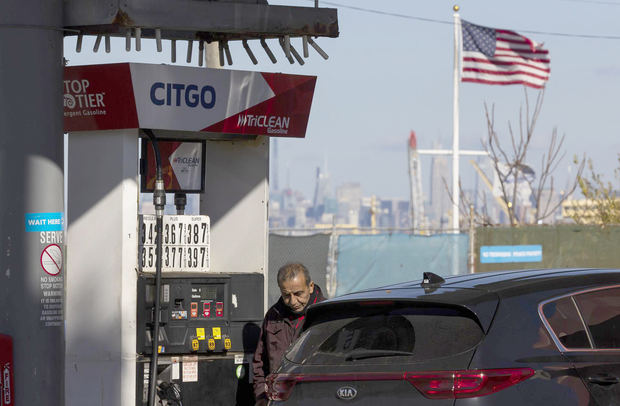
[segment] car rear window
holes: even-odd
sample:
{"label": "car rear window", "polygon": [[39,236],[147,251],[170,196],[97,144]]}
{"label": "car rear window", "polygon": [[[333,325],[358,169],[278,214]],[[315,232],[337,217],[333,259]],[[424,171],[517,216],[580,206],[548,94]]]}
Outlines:
{"label": "car rear window", "polygon": [[290,361],[301,364],[339,364],[351,361],[379,362],[380,363],[391,362],[392,357],[407,357],[408,362],[421,361],[445,357],[461,353],[477,345],[481,340],[484,334],[474,314],[463,307],[396,302],[384,303],[361,302],[354,304],[347,304],[323,310],[319,318],[315,319],[285,356]]}

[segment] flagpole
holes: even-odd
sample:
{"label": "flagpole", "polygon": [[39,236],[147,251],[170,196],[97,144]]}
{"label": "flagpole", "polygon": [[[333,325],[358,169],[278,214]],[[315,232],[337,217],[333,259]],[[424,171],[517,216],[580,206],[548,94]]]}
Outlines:
{"label": "flagpole", "polygon": [[459,233],[459,203],[460,199],[459,184],[459,78],[459,73],[460,28],[459,6],[455,5],[453,8],[454,12],[454,60],[453,83],[453,125],[452,172],[452,193],[453,197],[452,218],[452,227],[453,233]]}

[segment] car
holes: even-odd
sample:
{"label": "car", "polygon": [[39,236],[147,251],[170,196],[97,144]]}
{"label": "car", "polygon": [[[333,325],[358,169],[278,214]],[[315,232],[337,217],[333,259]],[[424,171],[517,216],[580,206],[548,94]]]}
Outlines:
{"label": "car", "polygon": [[478,273],[444,278],[427,272],[422,281],[405,283],[349,294],[314,305],[308,309],[303,332],[288,350],[279,369],[268,377],[269,405],[417,405],[421,406],[556,405],[620,405],[620,270],[600,269],[548,269]]}

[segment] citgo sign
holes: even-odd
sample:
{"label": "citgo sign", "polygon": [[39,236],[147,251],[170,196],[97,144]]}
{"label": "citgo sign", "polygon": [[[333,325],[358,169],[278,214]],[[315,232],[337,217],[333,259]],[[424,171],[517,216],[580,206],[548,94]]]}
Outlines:
{"label": "citgo sign", "polygon": [[78,66],[65,68],[64,88],[64,129],[68,132],[137,128],[244,135],[288,137],[305,137],[316,80],[316,76],[310,76],[159,65],[125,63],[119,64]]}

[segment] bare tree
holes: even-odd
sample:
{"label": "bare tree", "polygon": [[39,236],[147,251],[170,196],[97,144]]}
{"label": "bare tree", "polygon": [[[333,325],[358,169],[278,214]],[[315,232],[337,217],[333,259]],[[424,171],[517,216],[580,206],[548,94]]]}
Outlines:
{"label": "bare tree", "polygon": [[[520,107],[518,127],[515,129],[509,120],[508,125],[508,131],[510,138],[510,143],[506,146],[500,142],[500,138],[496,130],[494,110],[494,105],[490,110],[485,102],[484,107],[488,133],[482,143],[491,160],[499,185],[496,195],[499,201],[505,203],[503,207],[507,214],[511,225],[526,224],[536,224],[553,214],[576,189],[585,165],[585,159],[576,162],[578,166],[575,179],[558,199],[553,199],[556,192],[553,174],[566,154],[562,150],[565,136],[558,136],[557,128],[553,129],[547,150],[541,158],[538,177],[528,164],[528,160],[535,129],[542,107],[544,96],[544,90],[538,92],[534,106],[530,109],[530,102],[527,92],[524,86],[525,102],[525,112]],[[527,193],[531,193],[533,210],[527,210],[519,196],[524,187],[530,188]],[[490,219],[487,213],[478,214],[478,221],[488,224]],[[464,201],[460,212],[468,213],[469,202]]]}

